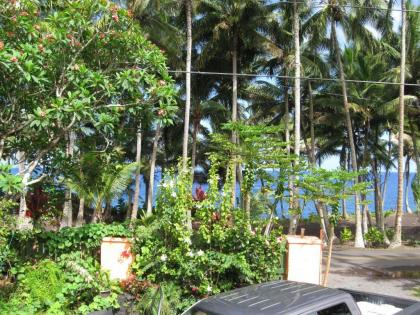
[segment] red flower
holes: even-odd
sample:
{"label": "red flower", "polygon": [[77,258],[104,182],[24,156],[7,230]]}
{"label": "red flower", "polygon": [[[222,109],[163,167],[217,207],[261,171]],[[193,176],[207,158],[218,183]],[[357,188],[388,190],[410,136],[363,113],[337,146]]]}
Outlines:
{"label": "red flower", "polygon": [[128,250],[124,250],[121,254],[121,257],[125,258],[129,258],[131,255],[131,254]]}
{"label": "red flower", "polygon": [[15,56],[14,56],[10,58],[10,61],[16,63],[18,60],[19,59]]}
{"label": "red flower", "polygon": [[115,22],[119,22],[119,18],[117,14],[113,14],[112,17],[112,18]]}
{"label": "red flower", "polygon": [[191,289],[191,290],[193,293],[197,293],[198,292],[198,288],[193,286]]}
{"label": "red flower", "polygon": [[193,197],[194,201],[202,201],[206,199],[207,197],[206,192],[201,188],[203,187],[199,186],[196,189],[195,196]]}
{"label": "red flower", "polygon": [[220,213],[216,212],[213,212],[212,215],[212,221],[219,221],[220,219]]}
{"label": "red flower", "polygon": [[28,210],[26,210],[25,215],[25,217],[32,218],[33,216],[33,215],[32,211]]}

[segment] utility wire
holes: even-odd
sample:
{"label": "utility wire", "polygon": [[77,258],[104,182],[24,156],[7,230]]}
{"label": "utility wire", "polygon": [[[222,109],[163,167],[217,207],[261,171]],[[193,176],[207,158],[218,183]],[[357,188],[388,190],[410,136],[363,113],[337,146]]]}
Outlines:
{"label": "utility wire", "polygon": [[[395,11],[400,12],[404,11],[405,12],[420,13],[420,10],[408,9],[405,10],[393,8],[385,8],[373,6],[351,5],[345,5],[347,4],[339,5],[339,4],[336,6],[341,7],[347,8],[366,9],[374,10],[391,11]],[[298,4],[304,4],[308,6],[309,7],[324,7],[328,5],[328,3],[318,2],[319,3],[308,1],[310,2],[301,1],[297,1]],[[280,1],[279,4],[292,4],[295,2],[291,1]]]}
{"label": "utility wire", "polygon": [[[294,76],[275,75],[263,74],[238,73],[237,73],[236,76],[241,77],[261,77],[265,78],[270,77],[282,79],[296,79],[296,77]],[[346,79],[345,82],[350,83],[363,83],[374,84],[389,85],[398,86],[402,84],[397,82],[382,81],[358,80]],[[235,73],[225,72],[220,72],[198,71],[190,71],[191,74],[205,75],[214,76],[233,76]],[[299,77],[300,80],[315,81],[342,82],[337,78],[332,78],[310,77]],[[188,71],[180,70],[168,70],[169,73],[186,74]],[[420,84],[410,83],[404,83],[404,86],[420,87]]]}

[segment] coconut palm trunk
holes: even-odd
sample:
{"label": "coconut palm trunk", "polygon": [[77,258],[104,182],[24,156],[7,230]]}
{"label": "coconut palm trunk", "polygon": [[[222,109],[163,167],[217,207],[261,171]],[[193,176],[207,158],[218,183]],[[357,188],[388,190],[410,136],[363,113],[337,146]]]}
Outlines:
{"label": "coconut palm trunk", "polygon": [[192,145],[191,164],[191,171],[192,181],[194,181],[194,174],[196,165],[197,155],[197,136],[198,134],[200,121],[198,119],[194,118],[193,126],[192,141]]}
{"label": "coconut palm trunk", "polygon": [[[65,199],[63,207],[63,214],[60,225],[60,228],[67,227],[71,227],[73,224],[73,220],[72,195],[71,189],[67,187],[65,191]],[[66,157],[71,158],[72,158],[74,151],[75,137],[75,133],[72,131],[66,135],[67,140]]]}
{"label": "coconut palm trunk", "polygon": [[187,170],[188,150],[189,128],[190,113],[191,101],[191,65],[192,43],[192,5],[191,0],[185,0],[186,10],[187,34],[187,45],[186,68],[186,98],[185,109],[184,122],[183,145],[183,151],[182,160],[183,170],[185,171]]}
{"label": "coconut palm trunk", "polygon": [[381,190],[380,173],[378,172],[378,168],[379,168],[377,159],[375,155],[374,156],[372,160],[372,169],[374,185],[375,212],[376,224],[377,228],[380,229],[384,236],[384,241],[386,245],[389,245],[389,240],[386,234],[384,222],[383,203],[383,198]]}
{"label": "coconut palm trunk", "polygon": [[[237,95],[238,91],[237,90],[238,86],[237,71],[238,47],[238,35],[234,29],[232,53],[232,74],[233,72],[232,79],[232,117],[231,119],[233,123],[237,123],[237,115],[238,111],[237,104]],[[236,160],[236,156],[233,156],[234,160],[234,170],[232,173],[232,204],[235,208],[236,202],[236,171],[237,165]],[[232,143],[237,143],[237,134],[235,130],[232,130]]]}
{"label": "coconut palm trunk", "polygon": [[[131,211],[131,216],[130,221],[133,222],[137,219],[138,212],[139,206],[140,191],[141,179],[141,170],[140,161],[141,163],[142,136],[141,123],[140,123],[137,130],[136,137],[136,161],[137,165],[135,177],[134,199]],[[128,207],[131,207],[131,204],[129,203]]]}
{"label": "coconut palm trunk", "polygon": [[[284,94],[285,104],[285,137],[287,154],[290,154],[291,149],[290,146],[290,140],[289,121],[289,102],[288,85],[288,81],[286,78],[285,80]],[[288,72],[286,70],[285,75],[286,76],[288,76]]]}
{"label": "coconut palm trunk", "polygon": [[152,210],[154,191],[154,187],[155,169],[157,153],[158,143],[160,135],[160,124],[158,123],[156,127],[155,136],[153,144],[151,159],[150,164],[150,172],[148,190],[147,206],[146,213],[147,217],[152,215]]}
{"label": "coconut palm trunk", "polygon": [[75,224],[76,227],[79,227],[83,225],[84,223],[84,210],[85,200],[84,198],[80,198],[79,203],[79,207],[77,216]]}
{"label": "coconut palm trunk", "polygon": [[406,48],[406,23],[405,0],[401,0],[401,12],[402,16],[401,29],[401,54],[400,77],[399,109],[399,122],[398,145],[398,178],[397,201],[397,208],[395,220],[395,232],[394,237],[390,245],[391,248],[399,247],[402,243],[402,226],[403,204],[403,194],[404,160],[403,162],[404,154],[404,138],[403,140],[404,132],[404,94],[405,72]]}
{"label": "coconut palm trunk", "polygon": [[[343,66],[341,58],[341,54],[336,32],[336,21],[332,19],[331,24],[331,34],[332,38],[337,61],[339,68],[340,81],[341,81],[343,97],[343,102],[345,114],[345,118],[348,137],[350,149],[350,155],[352,166],[353,171],[358,171],[356,152],[353,135],[353,131],[348,100],[347,93],[347,89],[344,72]],[[355,235],[355,242],[354,246],[357,248],[365,248],[362,230],[362,215],[360,207],[359,196],[358,194],[355,194],[355,224],[356,228]],[[357,177],[355,181],[358,181]]]}
{"label": "coconut palm trunk", "polygon": [[[293,26],[295,53],[295,67],[294,90],[295,111],[294,146],[294,154],[296,157],[295,163],[298,164],[299,162],[300,148],[300,116],[301,112],[300,95],[300,68],[301,64],[300,59],[300,47],[299,18],[298,5],[296,0],[295,0],[293,5],[294,9],[293,18]],[[289,229],[289,234],[296,234],[297,225],[299,218],[299,193],[298,189],[295,185],[296,181],[298,178],[297,176],[293,181],[292,187],[293,193],[292,199],[293,209],[293,213],[290,220]]]}
{"label": "coconut palm trunk", "polygon": [[405,202],[406,212],[409,213],[413,213],[412,209],[410,208],[408,194],[409,185],[410,173],[410,160],[411,160],[409,155],[408,154],[406,158],[405,173]]}
{"label": "coconut palm trunk", "polygon": [[310,151],[310,159],[312,164],[314,165],[315,163],[315,139],[314,118],[314,107],[312,91],[312,86],[310,81],[308,82],[309,96],[309,110],[310,130],[310,144],[311,142]]}

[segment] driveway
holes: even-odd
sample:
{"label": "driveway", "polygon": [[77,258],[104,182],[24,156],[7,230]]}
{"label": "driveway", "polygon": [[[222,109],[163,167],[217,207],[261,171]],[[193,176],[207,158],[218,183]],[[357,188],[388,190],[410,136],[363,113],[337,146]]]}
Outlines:
{"label": "driveway", "polygon": [[[369,292],[419,300],[420,302],[420,297],[414,296],[413,288],[420,287],[420,248],[404,247],[396,249],[342,249],[338,248],[333,251],[331,270],[328,281],[328,286],[336,288],[344,288]],[[326,256],[326,252],[324,252],[324,259]]]}

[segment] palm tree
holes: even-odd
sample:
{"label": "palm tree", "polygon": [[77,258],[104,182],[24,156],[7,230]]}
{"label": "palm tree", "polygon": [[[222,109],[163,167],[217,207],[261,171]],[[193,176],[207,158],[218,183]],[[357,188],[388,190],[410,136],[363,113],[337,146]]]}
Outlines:
{"label": "palm tree", "polygon": [[155,135],[154,137],[152,151],[150,161],[150,168],[149,183],[148,187],[147,204],[146,215],[151,217],[152,213],[153,198],[154,192],[154,188],[155,170],[157,153],[161,127],[159,121],[156,126]]}
{"label": "palm tree", "polygon": [[406,23],[405,0],[401,0],[401,12],[402,16],[401,27],[401,54],[400,75],[399,110],[399,119],[398,142],[398,183],[397,206],[395,221],[395,232],[394,237],[390,245],[391,248],[399,247],[402,243],[402,226],[403,204],[403,190],[404,168],[404,161],[403,163],[404,155],[404,111],[405,107],[404,96],[405,71],[406,63]]}
{"label": "palm tree", "polygon": [[182,54],[180,54],[179,47],[181,47],[183,42],[182,33],[174,21],[179,14],[180,5],[184,1],[166,0],[126,0],[130,9],[134,12],[135,19],[139,22],[147,38],[153,43],[163,50],[168,57],[168,61],[171,67],[182,65]]}
{"label": "palm tree", "polygon": [[190,117],[191,91],[191,66],[192,44],[192,0],[185,0],[186,9],[187,31],[187,46],[186,69],[186,99],[185,108],[184,123],[183,146],[183,152],[182,159],[184,172],[187,168],[188,148],[189,129],[190,127],[189,121]]}
{"label": "palm tree", "polygon": [[[354,139],[354,135],[348,98],[348,89],[341,57],[341,50],[337,34],[337,27],[340,26],[344,33],[350,39],[363,41],[367,47],[371,47],[375,45],[375,40],[372,34],[366,27],[367,23],[372,22],[374,26],[378,21],[383,19],[383,12],[379,10],[371,10],[363,8],[364,6],[358,1],[341,1],[329,0],[324,7],[310,17],[306,23],[305,28],[306,34],[310,35],[314,46],[319,45],[322,47],[329,46],[330,54],[336,61],[339,78],[341,84],[343,105],[347,132],[347,139],[349,143],[351,163],[354,171],[358,170],[356,150]],[[362,231],[362,221],[359,197],[356,193],[355,198],[356,209],[355,210],[356,224],[355,247],[364,247],[364,243]],[[369,1],[369,6],[376,6],[382,4],[381,0]],[[355,8],[351,10],[341,5],[348,5],[355,4]],[[330,30],[329,43],[327,39],[327,32]],[[314,28],[319,31],[313,33]]]}
{"label": "palm tree", "polygon": [[[300,120],[301,116],[300,91],[300,76],[301,70],[300,57],[300,36],[299,27],[300,21],[297,1],[294,0],[293,7],[293,28],[295,64],[294,95],[295,109],[294,113],[295,117],[294,142],[294,153],[297,158],[296,163],[298,163],[298,158],[300,155],[300,133],[301,127]],[[297,222],[299,216],[297,213],[293,213],[290,219],[289,228],[289,234],[296,234]],[[292,200],[293,210],[296,211],[299,209],[298,189],[292,184],[291,190],[293,193]]]}
{"label": "palm tree", "polygon": [[[196,24],[199,42],[202,46],[201,56],[197,62],[204,65],[210,59],[220,57],[224,59],[230,58],[232,73],[231,118],[232,122],[236,122],[238,118],[238,66],[246,66],[246,61],[253,60],[253,56],[265,46],[266,39],[259,31],[267,25],[269,11],[262,0],[202,0],[198,12],[198,18]],[[237,173],[235,170],[232,177],[233,185],[232,201],[235,205],[236,199],[236,177]],[[232,142],[237,143],[238,139],[235,131],[232,131]],[[228,51],[229,55],[225,56]]]}
{"label": "palm tree", "polygon": [[[140,173],[141,167],[141,160],[142,138],[142,128],[141,123],[140,121],[136,134],[136,159],[135,161],[137,165],[137,167],[135,175],[135,179],[134,198],[132,207],[131,212],[131,222],[134,222],[137,218],[139,205],[140,189],[141,171]],[[129,201],[128,205],[130,208],[131,204]]]}
{"label": "palm tree", "polygon": [[137,167],[137,163],[121,164],[110,163],[106,156],[102,156],[96,153],[86,153],[80,160],[80,165],[74,168],[67,181],[67,186],[72,190],[76,192],[80,199],[92,206],[94,210],[93,221],[102,220],[105,212],[110,210],[111,202],[123,194],[132,179],[132,175]]}

